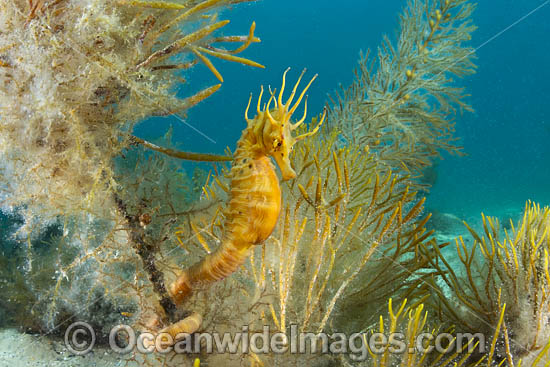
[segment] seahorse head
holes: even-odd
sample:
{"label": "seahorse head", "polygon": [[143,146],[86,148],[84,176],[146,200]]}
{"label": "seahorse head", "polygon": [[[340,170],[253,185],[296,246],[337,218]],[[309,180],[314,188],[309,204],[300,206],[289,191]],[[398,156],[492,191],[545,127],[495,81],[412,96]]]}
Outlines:
{"label": "seahorse head", "polygon": [[[288,180],[297,176],[291,165],[290,158],[290,154],[295,143],[303,139],[316,133],[324,121],[326,114],[326,108],[323,112],[322,118],[315,128],[308,132],[299,136],[292,136],[292,131],[299,127],[305,120],[307,112],[307,95],[306,98],[303,117],[295,123],[291,123],[291,117],[301,102],[312,82],[316,79],[317,75],[314,76],[300,94],[294,105],[291,105],[297,89],[305,71],[302,72],[289,97],[284,104],[282,100],[285,86],[286,73],[290,70],[288,68],[283,75],[281,89],[277,97],[274,91],[269,90],[271,95],[267,104],[261,108],[261,101],[263,93],[263,85],[257,103],[257,114],[254,119],[248,119],[248,111],[252,96],[250,98],[245,114],[245,118],[255,137],[256,143],[263,154],[270,156],[274,158],[281,171],[283,180]],[[275,103],[274,109],[270,109],[272,103]]]}

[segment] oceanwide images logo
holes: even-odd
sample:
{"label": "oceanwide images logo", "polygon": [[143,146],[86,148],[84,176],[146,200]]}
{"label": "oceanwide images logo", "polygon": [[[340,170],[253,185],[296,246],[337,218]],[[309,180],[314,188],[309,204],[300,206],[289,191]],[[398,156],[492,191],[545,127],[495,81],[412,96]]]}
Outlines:
{"label": "oceanwide images logo", "polygon": [[[423,354],[435,351],[444,354],[459,352],[471,353],[475,350],[484,353],[485,339],[483,334],[460,333],[453,335],[446,333],[435,334],[423,332],[412,339],[403,333],[394,333],[388,334],[372,332],[344,333],[323,333],[299,332],[298,325],[291,325],[287,333],[271,330],[269,326],[264,326],[261,332],[249,330],[249,326],[243,326],[240,332],[232,333],[196,333],[192,334],[182,333],[175,336],[165,333],[136,332],[133,328],[127,325],[117,325],[109,331],[109,347],[118,354],[139,353],[220,353],[243,354],[251,352],[257,354],[328,354],[347,354],[351,358],[358,361],[365,360],[369,354],[382,354],[388,352],[393,354],[416,353]],[[95,347],[96,336],[92,327],[84,322],[77,322],[70,325],[65,332],[65,345],[70,352],[77,355],[85,355]]]}

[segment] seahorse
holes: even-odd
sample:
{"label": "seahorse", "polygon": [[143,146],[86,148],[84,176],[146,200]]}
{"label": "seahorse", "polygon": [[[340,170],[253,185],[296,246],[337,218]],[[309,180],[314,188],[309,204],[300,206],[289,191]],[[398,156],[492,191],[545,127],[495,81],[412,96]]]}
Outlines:
{"label": "seahorse", "polygon": [[[260,244],[269,237],[277,224],[281,207],[281,190],[278,178],[270,158],[274,159],[280,169],[283,181],[294,178],[296,174],[291,165],[290,154],[295,143],[317,132],[325,119],[327,108],[315,128],[299,136],[293,137],[291,132],[297,128],[305,121],[307,113],[307,96],[304,105],[304,116],[295,123],[291,123],[290,118],[301,102],[305,94],[317,76],[313,77],[298,97],[295,104],[291,105],[305,70],[300,75],[287,101],[283,103],[283,95],[288,68],[283,74],[281,90],[276,98],[275,91],[268,90],[271,95],[266,105],[261,108],[262,97],[264,90],[262,85],[257,103],[257,115],[251,119],[247,118],[252,98],[251,94],[244,116],[247,124],[238,142],[229,176],[231,180],[229,203],[226,213],[222,242],[218,249],[190,267],[182,271],[176,280],[170,287],[170,292],[176,304],[181,304],[198,284],[210,284],[226,278],[238,269],[245,261],[254,245]],[[274,109],[270,109],[271,103],[275,105]]]}

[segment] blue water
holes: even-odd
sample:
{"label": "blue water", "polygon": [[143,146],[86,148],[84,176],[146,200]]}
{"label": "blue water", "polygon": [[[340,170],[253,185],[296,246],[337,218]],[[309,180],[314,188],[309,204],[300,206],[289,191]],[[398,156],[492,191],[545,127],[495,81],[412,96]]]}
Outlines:
{"label": "blue water", "polygon": [[[477,53],[478,73],[459,81],[472,96],[467,100],[476,111],[457,116],[456,129],[467,157],[446,157],[438,167],[438,180],[428,196],[427,207],[456,215],[462,218],[478,217],[480,212],[500,216],[511,211],[520,211],[528,198],[546,205],[550,204],[550,114],[548,85],[550,81],[550,3],[498,36],[498,34],[544,2],[540,0],[481,1],[473,17],[478,28],[471,42],[472,47],[482,46]],[[306,66],[310,75],[319,72],[319,77],[309,92],[309,114],[321,110],[327,98],[340,84],[348,86],[353,78],[352,69],[356,66],[360,50],[376,49],[383,35],[395,36],[398,24],[398,15],[406,1],[382,1],[348,0],[339,2],[303,0],[265,0],[253,4],[239,5],[228,13],[232,20],[225,33],[245,34],[252,19],[257,22],[256,34],[263,40],[245,52],[244,56],[266,65],[266,69],[255,69],[217,60],[215,62],[225,79],[222,89],[206,101],[191,110],[187,121],[209,137],[202,136],[172,117],[150,120],[140,126],[137,133],[148,137],[157,136],[171,125],[175,127],[174,138],[185,150],[221,153],[227,145],[233,148],[244,125],[243,114],[250,92],[257,96],[260,84],[279,85],[281,74],[290,65],[296,75]],[[199,88],[211,85],[218,81],[200,64],[189,76],[193,89],[182,88],[181,95],[190,95]]]}

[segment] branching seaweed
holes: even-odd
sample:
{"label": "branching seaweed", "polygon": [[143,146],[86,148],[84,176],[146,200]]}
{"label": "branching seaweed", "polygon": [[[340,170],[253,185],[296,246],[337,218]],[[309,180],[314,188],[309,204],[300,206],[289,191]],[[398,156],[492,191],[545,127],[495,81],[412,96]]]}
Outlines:
{"label": "branching seaweed", "polygon": [[[69,0],[45,1],[17,1],[2,2],[0,6],[0,69],[2,117],[0,121],[0,144],[1,168],[5,181],[0,188],[7,193],[3,205],[27,205],[27,210],[50,216],[75,213],[85,210],[100,216],[113,207],[112,194],[119,189],[111,162],[133,141],[129,135],[134,124],[147,117],[155,115],[163,116],[183,112],[208,97],[221,87],[217,84],[182,99],[176,93],[186,81],[180,75],[199,62],[204,62],[221,82],[221,75],[208,58],[212,57],[257,67],[262,65],[236,55],[260,40],[254,34],[255,22],[246,36],[221,36],[218,31],[230,21],[216,19],[222,8],[245,1],[226,0],[180,1],[122,1],[88,0],[82,2]],[[220,43],[238,44],[232,49],[219,48]]]}
{"label": "branching seaweed", "polygon": [[[527,201],[523,218],[515,227],[512,222],[510,231],[501,228],[498,219],[483,216],[483,234],[479,234],[465,223],[472,236],[473,241],[467,242],[462,238],[456,239],[456,249],[457,261],[451,263],[448,257],[438,251],[438,256],[432,259],[432,267],[438,270],[439,281],[432,281],[433,289],[437,289],[429,303],[437,310],[442,320],[456,325],[459,330],[490,333],[502,322],[501,336],[503,343],[499,343],[494,356],[503,359],[509,359],[508,365],[512,366],[513,362],[533,360],[537,354],[547,343],[550,336],[547,320],[549,310],[550,274],[548,267],[550,247],[550,209]],[[500,302],[506,303],[505,321],[500,321]]]}
{"label": "branching seaweed", "polygon": [[333,102],[328,121],[341,129],[347,143],[367,146],[377,154],[378,160],[394,170],[417,173],[423,168],[431,164],[431,160],[442,150],[460,154],[460,149],[454,145],[452,116],[457,108],[471,110],[464,101],[465,95],[463,89],[454,86],[453,76],[459,77],[473,73],[476,68],[472,62],[473,50],[465,46],[475,28],[471,23],[471,14],[475,6],[466,0],[441,1],[437,0],[424,1],[411,0],[400,19],[399,37],[395,45],[386,37],[375,58],[371,58],[369,51],[359,60],[359,68],[355,72],[355,80],[350,87],[342,91]]}
{"label": "branching seaweed", "polygon": [[[391,297],[388,302],[388,312],[387,317],[380,316],[379,323],[367,333],[363,334],[363,342],[368,350],[369,356],[364,362],[353,364],[344,359],[343,363],[347,366],[357,365],[361,366],[378,367],[398,366],[403,367],[433,367],[437,366],[444,367],[472,367],[480,365],[484,359],[476,360],[472,358],[473,351],[477,348],[479,341],[472,339],[460,346],[455,345],[456,339],[449,341],[449,345],[444,349],[436,349],[433,342],[441,330],[437,327],[433,328],[428,318],[429,312],[425,309],[424,304],[415,304],[409,305],[405,299],[400,305],[394,305]],[[388,336],[394,335],[395,339],[391,339],[384,345],[377,345],[369,338],[375,333],[381,333]],[[419,340],[424,341],[421,349],[418,345]],[[396,332],[405,338],[397,337]],[[397,340],[403,344],[396,343]]]}

